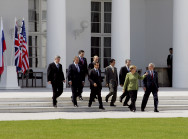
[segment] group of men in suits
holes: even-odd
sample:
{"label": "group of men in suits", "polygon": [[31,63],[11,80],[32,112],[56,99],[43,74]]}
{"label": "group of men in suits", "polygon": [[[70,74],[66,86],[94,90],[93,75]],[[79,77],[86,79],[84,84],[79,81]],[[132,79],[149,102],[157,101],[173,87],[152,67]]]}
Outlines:
{"label": "group of men in suits", "polygon": [[[105,110],[103,106],[101,94],[103,80],[101,76],[101,71],[99,62],[99,58],[98,56],[94,56],[93,58],[93,62],[90,63],[88,67],[87,63],[87,59],[84,56],[84,51],[80,50],[78,54],[79,54],[79,56],[75,56],[73,60],[73,63],[69,65],[68,74],[68,82],[71,87],[72,93],[72,102],[74,107],[78,107],[77,98],[81,100],[83,100],[82,96],[83,88],[85,84],[85,79],[88,74],[88,79],[90,83],[90,87],[91,91],[89,100],[88,107],[91,107],[93,100],[94,102],[96,97],[97,98],[99,103],[99,109]],[[52,99],[53,101],[53,106],[57,108],[57,98],[62,94],[63,90],[63,81],[65,84],[65,78],[63,73],[62,66],[60,63],[60,56],[56,56],[54,62],[50,64],[47,71],[47,75],[48,83],[52,85],[53,95]],[[152,91],[154,98],[154,106],[157,113],[158,109],[157,111],[158,103],[158,76],[157,72],[154,71],[154,64],[150,63],[148,67],[148,76],[143,80],[145,94],[144,95],[141,107],[141,110],[144,111],[150,94]],[[109,98],[112,97],[111,100],[110,105],[111,107],[115,107],[116,98],[117,98],[118,76],[117,68],[115,66],[115,59],[111,59],[110,61],[110,65],[105,68],[105,79],[106,85],[109,89],[109,92],[105,98],[105,101],[108,102]],[[123,86],[125,79],[126,75],[129,71],[129,68],[131,64],[131,60],[128,58],[125,62],[125,66],[123,66],[120,70],[119,76],[119,80],[120,86]],[[120,102],[122,102],[124,98],[125,97],[126,97],[125,102],[124,100],[123,106],[129,106],[127,102],[131,99],[130,98],[128,91],[126,89],[120,97]]]}
{"label": "group of men in suits", "polygon": [[[102,102],[101,92],[102,88],[102,81],[100,66],[98,60],[98,56],[94,56],[94,61],[90,63],[88,68],[87,61],[87,60],[84,56],[85,51],[81,50],[77,53],[80,55],[74,57],[73,62],[73,63],[69,65],[68,74],[68,82],[71,88],[72,92],[72,97],[71,95],[72,102],[74,107],[78,107],[77,100],[78,97],[81,100],[83,100],[82,96],[83,88],[85,84],[85,79],[87,75],[90,82],[90,87],[91,91],[90,98],[88,106],[91,107],[92,103],[96,97],[97,99],[98,97],[99,105],[99,109],[105,110],[104,109]],[[60,63],[60,56],[56,56],[54,62],[53,62],[48,66],[47,73],[47,77],[48,83],[52,85],[53,95],[52,99],[53,101],[53,105],[56,109],[57,105],[57,99],[63,92],[63,81],[65,84],[65,79],[63,71],[62,66]]]}

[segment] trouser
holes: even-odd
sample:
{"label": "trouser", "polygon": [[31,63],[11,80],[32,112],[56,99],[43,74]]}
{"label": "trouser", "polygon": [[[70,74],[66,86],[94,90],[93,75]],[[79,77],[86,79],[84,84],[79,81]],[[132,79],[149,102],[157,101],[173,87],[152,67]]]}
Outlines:
{"label": "trouser", "polygon": [[128,91],[131,99],[130,109],[132,110],[136,110],[136,106],[137,94],[137,90],[130,90],[132,91]]}
{"label": "trouser", "polygon": [[79,88],[81,89],[78,95],[80,97],[82,97],[83,88],[84,86],[83,85]]}
{"label": "trouser", "polygon": [[168,76],[170,84],[170,87],[172,87],[172,68],[168,68]]}
{"label": "trouser", "polygon": [[125,91],[120,97],[121,99],[125,99],[123,98],[126,97],[124,103],[124,104],[128,104],[129,99],[130,101],[130,96],[128,91],[126,89]]}
{"label": "trouser", "polygon": [[147,104],[149,96],[150,96],[150,95],[152,91],[154,102],[154,108],[157,109],[158,107],[158,101],[159,103],[158,98],[158,91],[155,89],[146,89],[145,94],[144,94],[141,106],[141,110],[142,108],[144,110]]}
{"label": "trouser", "polygon": [[107,100],[110,96],[112,96],[111,103],[112,104],[114,104],[116,100],[117,96],[117,86],[113,87],[111,84],[109,87],[109,93],[106,97]]}
{"label": "trouser", "polygon": [[[78,95],[80,97],[82,97],[82,94],[84,86],[82,85],[81,84],[80,89],[81,89]],[[81,78],[84,78],[85,81],[85,74],[84,77]]]}
{"label": "trouser", "polygon": [[101,94],[101,89],[96,87],[97,88],[92,88],[91,90],[89,102],[89,105],[92,105],[92,102],[96,96],[97,95],[98,96],[99,106],[99,107],[103,107],[102,99]]}
{"label": "trouser", "polygon": [[56,83],[52,83],[53,97],[52,96],[53,101],[53,105],[56,105],[57,103],[57,99],[63,92],[63,82],[59,81],[61,82]]}
{"label": "trouser", "polygon": [[71,86],[72,94],[72,101],[74,105],[77,105],[77,95],[78,97],[80,93],[81,95],[82,89],[82,85],[78,86]]}

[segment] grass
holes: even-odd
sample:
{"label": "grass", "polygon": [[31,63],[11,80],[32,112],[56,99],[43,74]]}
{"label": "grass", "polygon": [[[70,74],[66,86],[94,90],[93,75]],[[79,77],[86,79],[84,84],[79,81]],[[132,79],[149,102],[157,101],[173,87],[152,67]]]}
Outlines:
{"label": "grass", "polygon": [[188,138],[188,118],[158,118],[154,119],[150,118],[148,119],[103,119],[81,120],[55,120],[33,121],[4,121],[0,122],[0,139],[184,139]]}

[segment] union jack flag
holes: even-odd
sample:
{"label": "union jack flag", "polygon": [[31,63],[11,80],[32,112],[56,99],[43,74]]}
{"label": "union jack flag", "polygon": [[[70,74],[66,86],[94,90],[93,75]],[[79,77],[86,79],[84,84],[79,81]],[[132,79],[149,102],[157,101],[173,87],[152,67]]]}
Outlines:
{"label": "union jack flag", "polygon": [[22,50],[20,44],[20,40],[18,30],[18,28],[17,23],[15,18],[15,37],[14,41],[15,55],[15,65],[17,68],[17,72],[21,72],[22,70]]}
{"label": "union jack flag", "polygon": [[21,56],[22,56],[21,60],[22,58],[22,71],[25,75],[26,70],[30,69],[29,68],[29,65],[28,52],[27,40],[26,35],[25,22],[23,19],[22,24],[20,36],[20,44],[22,51]]}

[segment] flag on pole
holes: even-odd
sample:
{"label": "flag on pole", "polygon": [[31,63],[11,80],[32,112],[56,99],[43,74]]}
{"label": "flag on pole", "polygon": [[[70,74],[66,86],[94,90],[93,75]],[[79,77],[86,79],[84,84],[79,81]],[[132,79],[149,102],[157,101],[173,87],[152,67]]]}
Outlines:
{"label": "flag on pole", "polygon": [[6,45],[4,33],[3,26],[3,21],[1,16],[1,22],[0,37],[0,74],[1,76],[4,70],[4,60],[3,53],[4,53],[6,49]]}
{"label": "flag on pole", "polygon": [[21,72],[22,70],[22,50],[20,44],[20,40],[18,31],[18,27],[17,22],[15,17],[15,33],[14,42],[15,56],[15,64],[17,71],[17,72]]}
{"label": "flag on pole", "polygon": [[20,44],[22,51],[22,72],[25,73],[27,69],[28,71],[29,68],[29,64],[28,51],[27,40],[26,35],[25,22],[23,18],[22,25],[20,35]]}

